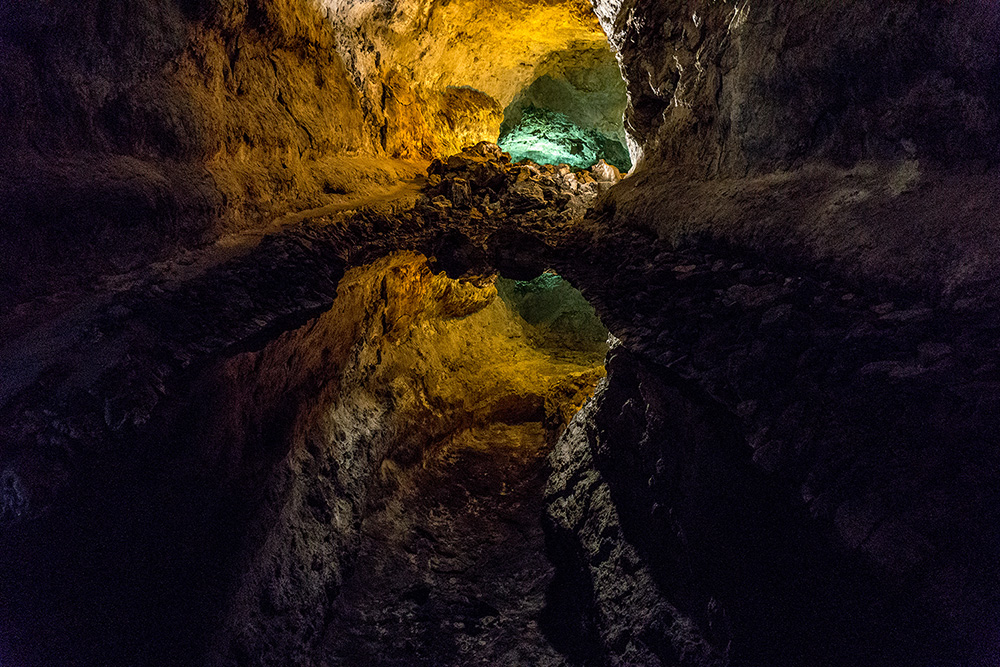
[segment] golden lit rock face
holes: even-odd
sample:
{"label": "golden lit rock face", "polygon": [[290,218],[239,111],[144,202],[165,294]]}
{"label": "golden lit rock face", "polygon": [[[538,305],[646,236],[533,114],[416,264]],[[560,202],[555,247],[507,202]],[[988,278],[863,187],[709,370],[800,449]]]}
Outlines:
{"label": "golden lit rock face", "polygon": [[[266,455],[253,439],[288,415],[289,398],[299,397],[287,434],[287,455],[274,472],[269,504],[263,512],[257,545],[241,573],[241,585],[219,641],[227,647],[242,645],[260,650],[260,637],[275,637],[285,644],[269,644],[266,664],[282,664],[304,646],[300,634],[309,628],[289,621],[315,605],[325,604],[326,588],[342,580],[349,544],[358,528],[373,477],[390,486],[421,460],[447,455],[448,447],[508,425],[529,425],[553,440],[604,375],[603,351],[562,349],[561,354],[533,345],[530,328],[499,295],[492,281],[462,282],[432,271],[425,256],[403,252],[345,273],[333,307],[308,325],[284,335],[260,351],[237,355],[214,369],[193,402],[206,418],[197,420],[197,441],[218,443],[219,450],[205,453],[225,469]],[[286,582],[288,590],[272,591],[267,582]],[[267,613],[261,613],[261,595],[268,597]],[[298,539],[301,549],[286,548]]]}
{"label": "golden lit rock face", "polygon": [[0,301],[60,288],[62,275],[122,271],[147,264],[179,247],[197,245],[231,230],[265,226],[278,214],[329,203],[331,193],[363,191],[378,181],[396,181],[407,166],[372,162],[379,154],[356,91],[334,46],[334,29],[315,4],[306,0],[265,0],[249,4],[236,0],[149,0],[105,3],[56,1],[39,4],[7,3],[0,7],[0,182],[0,207],[6,212],[0,224]]}
{"label": "golden lit rock face", "polygon": [[263,227],[286,212],[329,205],[340,194],[365,194],[420,172],[425,165],[385,159],[391,157],[426,159],[454,153],[483,139],[496,141],[506,105],[542,74],[569,80],[566,72],[599,52],[605,64],[614,60],[591,9],[583,0],[489,2],[485,0],[376,2],[339,0],[142,0],[135,3],[56,0],[45,3],[7,3],[0,8],[0,144],[6,149],[0,157],[0,251],[9,260],[0,267],[0,301],[56,291],[67,277],[124,271],[229,233]]}
{"label": "golden lit rock face", "polygon": [[567,379],[586,377],[593,386],[600,375],[593,375],[603,362],[603,351],[571,351],[558,357],[532,343],[530,327],[499,297],[492,282],[481,287],[433,273],[422,256],[402,252],[368,267],[348,272],[341,283],[339,301],[329,316],[332,321],[340,303],[344,310],[336,316],[336,322],[357,322],[363,326],[378,312],[376,327],[344,336],[358,341],[356,363],[345,370],[345,385],[377,393],[389,390],[397,410],[414,411],[417,421],[449,421],[456,415],[468,423],[484,423],[499,419],[515,421],[543,417],[545,400]]}
{"label": "golden lit rock face", "polygon": [[607,61],[613,60],[607,41],[588,2],[572,0],[490,2],[483,0],[462,0],[454,2],[399,0],[388,5],[372,2],[349,3],[325,0],[331,19],[339,29],[338,48],[368,104],[366,111],[389,130],[383,134],[383,148],[392,155],[437,155],[456,152],[464,146],[483,140],[496,141],[503,109],[525,88],[542,75],[559,76],[576,58],[592,60],[595,50],[604,54]]}

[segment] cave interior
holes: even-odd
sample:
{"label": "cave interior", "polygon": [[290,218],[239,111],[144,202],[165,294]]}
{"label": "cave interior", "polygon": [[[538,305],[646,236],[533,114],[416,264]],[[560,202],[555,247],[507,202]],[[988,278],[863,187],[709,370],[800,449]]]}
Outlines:
{"label": "cave interior", "polygon": [[0,0],[0,667],[307,667],[488,665],[722,667],[993,667],[1000,661],[1000,76],[1000,10],[992,0],[290,0]]}

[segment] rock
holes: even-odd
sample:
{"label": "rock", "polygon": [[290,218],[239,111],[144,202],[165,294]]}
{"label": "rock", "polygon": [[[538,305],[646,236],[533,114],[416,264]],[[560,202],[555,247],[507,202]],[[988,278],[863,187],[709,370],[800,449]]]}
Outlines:
{"label": "rock", "polygon": [[471,190],[468,181],[463,178],[455,178],[450,183],[450,199],[453,205],[460,208],[468,208],[471,203]]}
{"label": "rock", "polygon": [[730,305],[734,305],[739,304],[744,307],[749,308],[755,308],[772,304],[778,297],[782,289],[775,285],[767,285],[758,287],[754,287],[743,283],[739,283],[726,290],[726,298],[725,302]]}
{"label": "rock", "polygon": [[881,316],[879,320],[891,322],[920,322],[929,320],[934,313],[930,308],[914,308],[910,309],[886,313]]}
{"label": "rock", "polygon": [[771,327],[777,325],[784,325],[789,318],[793,310],[793,306],[789,304],[781,304],[768,309],[761,317],[761,327]]}
{"label": "rock", "polygon": [[[878,159],[888,155],[906,157],[932,154],[958,160],[975,155],[992,155],[1000,137],[995,98],[976,82],[994,68],[1000,56],[972,55],[1000,26],[1000,18],[957,2],[887,7],[865,2],[820,7],[805,0],[765,0],[745,9],[701,0],[693,4],[659,1],[636,7],[613,0],[595,0],[595,10],[617,51],[623,74],[631,84],[626,118],[647,159],[666,164],[684,164],[692,175],[709,172],[730,176],[805,161]],[[767,48],[784,28],[762,28],[755,21],[761,17],[794,19],[797,43],[775,60]],[[879,82],[863,100],[851,98],[852,82],[836,79],[843,72],[879,72]],[[766,80],[783,85],[783,95],[774,96],[764,87],[721,96],[719,90],[733,90],[766,69]],[[865,137],[849,149],[836,141],[815,141],[818,122],[830,138]],[[942,63],[966,73],[961,82],[945,82],[936,74]],[[834,111],[816,104],[816,99],[853,101]],[[936,60],[919,60],[924,44],[935,44]],[[872,52],[872,43],[902,45],[892,52]],[[974,108],[983,109],[990,119],[976,122]],[[892,117],[881,117],[878,110],[890,108]],[[700,164],[711,155],[713,164]],[[738,147],[718,153],[722,146]]]}
{"label": "rock", "polygon": [[452,202],[448,198],[443,195],[439,195],[430,200],[433,206],[439,209],[448,209],[452,208]]}
{"label": "rock", "polygon": [[953,353],[953,349],[949,344],[941,342],[920,343],[918,350],[922,365],[929,365]]}
{"label": "rock", "polygon": [[900,379],[916,377],[927,372],[927,369],[917,364],[907,363],[896,361],[880,361],[867,364],[859,370],[859,375],[866,376],[888,375],[890,377]]}
{"label": "rock", "polygon": [[592,166],[589,171],[597,181],[604,182],[616,183],[621,180],[622,176],[618,168],[607,163],[602,158],[598,163]]}
{"label": "rock", "polygon": [[571,172],[572,173],[567,174],[562,177],[562,182],[563,186],[568,188],[572,191],[575,191],[579,189],[579,182],[575,174]]}
{"label": "rock", "polygon": [[895,308],[895,304],[892,302],[885,302],[871,307],[871,311],[876,314],[882,316],[886,315],[892,312]]}
{"label": "rock", "polygon": [[460,153],[448,157],[446,163],[448,172],[463,172],[478,164],[485,162],[484,158],[468,153]]}
{"label": "rock", "polygon": [[463,149],[463,152],[485,158],[488,160],[502,160],[505,154],[497,144],[484,141],[482,141],[473,146]]}
{"label": "rock", "polygon": [[545,206],[546,202],[545,193],[540,185],[536,182],[532,180],[520,180],[514,184],[507,196],[514,206],[520,208],[539,208]]}
{"label": "rock", "polygon": [[609,191],[615,184],[615,183],[607,181],[599,181],[597,184],[597,194],[601,195]]}

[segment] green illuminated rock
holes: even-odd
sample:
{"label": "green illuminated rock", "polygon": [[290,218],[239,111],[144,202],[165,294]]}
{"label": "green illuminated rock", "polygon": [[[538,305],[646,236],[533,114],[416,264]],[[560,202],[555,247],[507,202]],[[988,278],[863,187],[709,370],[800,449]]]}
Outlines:
{"label": "green illuminated rock", "polygon": [[540,164],[567,164],[576,169],[588,168],[602,159],[626,172],[632,167],[627,148],[619,141],[609,137],[597,130],[583,128],[573,122],[564,114],[529,106],[523,110],[521,120],[516,126],[502,134],[498,142],[502,149],[510,154],[514,161],[529,159]]}

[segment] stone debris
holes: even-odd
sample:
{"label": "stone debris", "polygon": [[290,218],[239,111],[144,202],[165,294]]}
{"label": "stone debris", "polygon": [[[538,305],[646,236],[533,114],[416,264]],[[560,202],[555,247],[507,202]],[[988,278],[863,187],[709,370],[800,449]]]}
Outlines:
{"label": "stone debris", "polygon": [[619,170],[616,166],[609,164],[602,159],[596,164],[590,167],[589,171],[598,182],[605,182],[616,183],[621,180],[622,176]]}
{"label": "stone debris", "polygon": [[541,165],[528,161],[512,164],[509,156],[494,144],[482,142],[444,160],[434,160],[428,169],[428,187],[420,204],[426,206],[428,201],[439,208],[448,208],[437,198],[444,197],[465,216],[469,210],[481,214],[493,214],[498,207],[510,215],[532,212],[535,217],[551,221],[580,220],[598,197],[623,178],[620,171],[602,160],[588,170],[573,171],[568,165]]}

